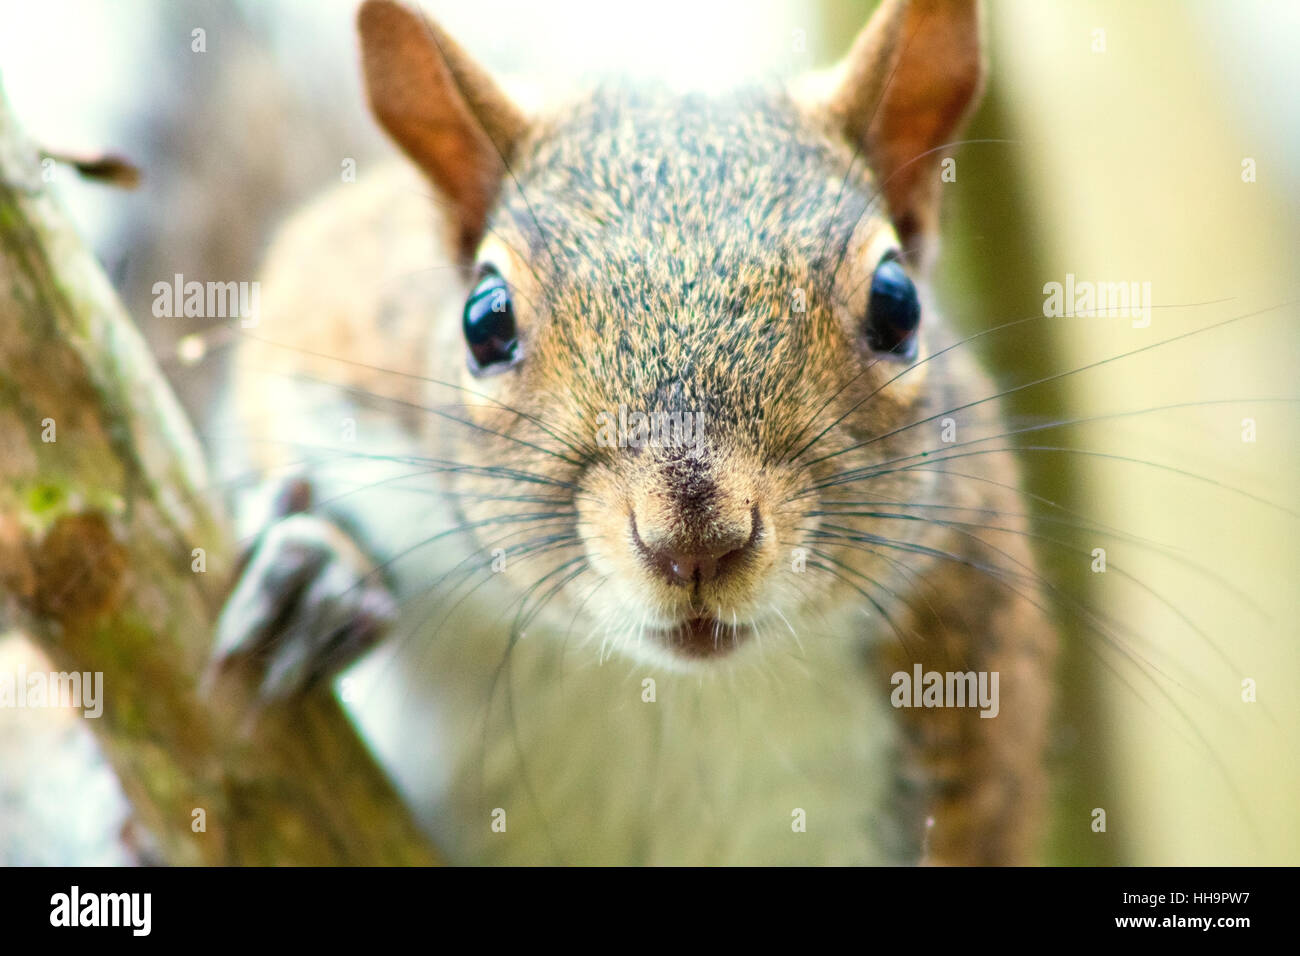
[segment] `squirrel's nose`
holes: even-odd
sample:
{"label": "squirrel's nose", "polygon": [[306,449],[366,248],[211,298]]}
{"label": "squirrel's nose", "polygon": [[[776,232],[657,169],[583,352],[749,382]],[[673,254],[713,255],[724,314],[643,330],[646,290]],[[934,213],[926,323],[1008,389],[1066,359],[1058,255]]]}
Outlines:
{"label": "squirrel's nose", "polygon": [[749,516],[748,527],[723,530],[704,535],[671,534],[660,538],[643,539],[633,513],[631,520],[632,535],[637,550],[646,566],[670,585],[689,587],[713,582],[744,563],[761,533],[761,521],[756,507]]}

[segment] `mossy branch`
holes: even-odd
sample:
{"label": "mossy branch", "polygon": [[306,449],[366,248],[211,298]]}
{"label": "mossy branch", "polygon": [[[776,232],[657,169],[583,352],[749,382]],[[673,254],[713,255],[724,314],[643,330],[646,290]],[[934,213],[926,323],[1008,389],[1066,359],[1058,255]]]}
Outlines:
{"label": "mossy branch", "polygon": [[[240,710],[224,695],[217,702],[203,700],[197,686],[210,647],[212,624],[231,570],[232,540],[206,494],[203,461],[191,427],[105,277],[46,187],[39,152],[25,139],[0,95],[0,632],[13,628],[36,640],[60,670],[103,673],[103,714],[89,721],[163,862],[177,864],[405,864],[434,862],[428,842],[328,691],[264,714],[252,731],[242,732]],[[192,570],[197,548],[203,549],[206,571]],[[207,829],[195,833],[196,810],[202,810]]]}

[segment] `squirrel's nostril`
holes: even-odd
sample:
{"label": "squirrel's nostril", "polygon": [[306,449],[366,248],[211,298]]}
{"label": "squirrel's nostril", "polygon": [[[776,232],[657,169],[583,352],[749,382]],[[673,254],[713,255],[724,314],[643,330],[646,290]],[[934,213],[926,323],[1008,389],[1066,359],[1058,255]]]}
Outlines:
{"label": "squirrel's nostril", "polygon": [[670,584],[678,586],[692,586],[710,583],[742,564],[761,534],[761,521],[756,506],[750,514],[750,527],[703,538],[673,535],[648,543],[642,538],[637,525],[635,514],[631,516],[632,537],[637,550],[645,564]]}

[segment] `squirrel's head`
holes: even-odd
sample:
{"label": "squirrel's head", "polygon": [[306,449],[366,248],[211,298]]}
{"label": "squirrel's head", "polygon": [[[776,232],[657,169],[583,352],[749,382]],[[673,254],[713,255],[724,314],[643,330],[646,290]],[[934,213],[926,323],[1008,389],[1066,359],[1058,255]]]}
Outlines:
{"label": "squirrel's head", "polygon": [[[677,662],[720,658],[755,635],[780,634],[837,606],[883,599],[916,555],[889,549],[917,539],[916,523],[888,518],[888,502],[924,500],[925,472],[888,467],[917,448],[917,436],[903,427],[925,415],[926,314],[913,283],[935,231],[942,153],[970,111],[982,82],[975,0],[885,0],[839,69],[786,90],[752,90],[711,98],[607,88],[545,116],[525,116],[437,25],[393,2],[369,0],[359,14],[366,78],[375,115],[443,197],[465,270],[463,426],[457,428],[458,501],[488,560],[496,548],[519,594],[516,626],[549,601],[626,647]],[[865,498],[878,507],[842,507]]]}

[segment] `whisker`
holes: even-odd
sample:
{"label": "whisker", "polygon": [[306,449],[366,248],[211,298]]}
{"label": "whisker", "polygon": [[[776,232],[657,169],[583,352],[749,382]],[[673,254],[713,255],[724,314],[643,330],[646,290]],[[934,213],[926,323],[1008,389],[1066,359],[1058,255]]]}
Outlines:
{"label": "whisker", "polygon": [[[910,654],[914,652],[903,636],[897,625],[873,595],[843,576],[834,568],[810,562],[811,566],[830,573],[863,596],[876,610],[890,627],[906,652]],[[840,561],[833,556],[814,548],[809,548],[810,553],[814,553],[838,567],[862,578],[877,587],[887,591],[875,579]]]}
{"label": "whisker", "polygon": [[[1058,539],[1030,531],[962,521],[953,521],[906,514],[876,513],[872,517],[897,520],[911,520],[953,529],[983,546],[993,547],[988,541],[966,530],[971,528],[1013,534],[1049,543],[1071,553],[1088,556],[1090,552]],[[1108,561],[1106,570],[1113,571],[1147,593],[1181,620],[1200,638],[1211,652],[1232,672],[1239,673],[1243,670],[1218,646],[1208,633],[1165,596],[1114,562]],[[829,526],[833,530],[855,530]],[[1276,724],[1276,719],[1268,712],[1269,718]],[[1008,557],[1001,549],[994,549]]]}
{"label": "whisker", "polygon": [[[990,449],[982,449],[939,457],[928,458],[916,463],[895,468],[885,468],[850,477],[834,480],[814,486],[812,490],[843,484],[848,484],[878,476],[913,470],[923,464],[931,464],[988,454],[1035,452],[1048,452],[1079,455],[1136,464],[1171,473],[1213,486],[1267,506],[1295,517],[1300,517],[1300,512],[1261,496],[1210,477],[1188,470],[1144,459],[1091,450],[1053,446],[1022,445]],[[904,456],[901,461],[916,456]]]}
{"label": "whisker", "polygon": [[1077,418],[1057,420],[1013,429],[956,443],[947,443],[877,464],[887,464],[919,457],[927,457],[934,453],[945,453],[969,446],[1013,436],[1064,427],[1130,417],[1164,411],[1225,405],[1252,404],[1300,404],[1300,399],[1290,398],[1250,398],[1246,399],[1223,399],[1190,401],[1119,412],[1105,413]]}
{"label": "whisker", "polygon": [[[542,431],[575,453],[581,454],[581,442],[577,445],[557,434],[540,418],[512,407],[491,396],[457,383],[357,361],[254,335],[245,331],[239,331],[241,336],[257,342],[308,356],[397,377],[448,388],[465,393],[532,423]],[[336,387],[342,390],[368,397],[378,398],[418,410],[436,412],[435,409],[352,386],[302,375],[300,380],[310,383]],[[268,371],[264,373],[294,380],[300,376]]]}
{"label": "whisker", "polygon": [[[827,426],[792,456],[783,451],[779,457],[782,461],[791,461],[801,456],[827,433],[873,397],[905,375],[926,364],[960,347],[968,345],[986,336],[1030,323],[1058,317],[1049,316],[1041,311],[1032,315],[1005,322],[968,335],[908,365],[856,403]],[[1158,305],[1150,307],[1163,309],[1192,308],[1232,301],[1229,297],[1195,303]],[[876,357],[850,381],[850,385],[881,361],[882,357]],[[832,402],[828,401],[814,414],[814,420]],[[813,424],[810,420],[797,434],[795,440]],[[835,398],[844,391],[847,385],[835,393]],[[848,302],[839,302],[847,307]]]}
{"label": "whisker", "polygon": [[[1004,518],[1017,518],[1060,525],[1073,530],[1096,534],[1112,534],[1118,540],[1135,545],[1151,553],[1158,554],[1185,568],[1201,575],[1223,587],[1249,608],[1267,621],[1273,620],[1265,609],[1243,589],[1206,567],[1175,552],[1168,546],[1114,529],[1081,516],[1086,523],[1079,523],[1049,515],[1009,512],[975,506],[960,506],[892,500],[829,501],[823,509],[805,512],[808,517],[838,517],[845,516],[901,519],[918,517],[867,511],[839,511],[839,506],[864,506],[883,505],[897,507],[981,512]],[[1026,530],[992,525],[966,523],[971,526],[1063,543]],[[941,474],[978,480],[989,480],[993,484],[1011,490],[1018,490],[1012,485],[987,479],[982,476],[937,470]]]}
{"label": "whisker", "polygon": [[966,409],[982,405],[1036,386],[1056,381],[1164,346],[1169,344],[1212,331],[1291,305],[1294,301],[1288,301],[1243,314],[1146,345],[1065,371],[1046,376],[1009,388],[987,397],[971,401],[912,422],[840,450],[812,460],[807,464],[812,465],[859,448],[865,447],[900,433]]}

